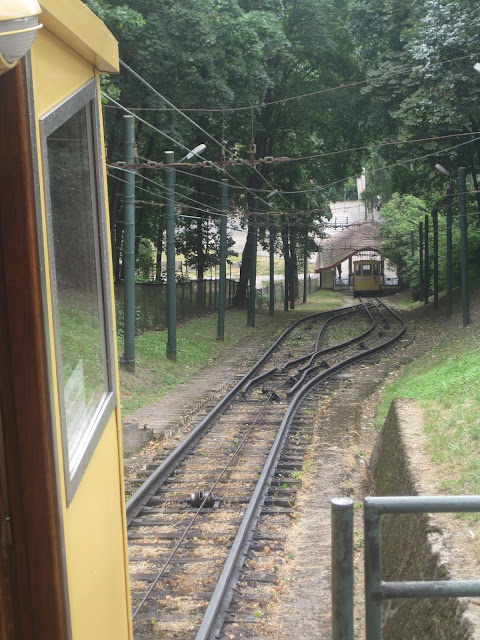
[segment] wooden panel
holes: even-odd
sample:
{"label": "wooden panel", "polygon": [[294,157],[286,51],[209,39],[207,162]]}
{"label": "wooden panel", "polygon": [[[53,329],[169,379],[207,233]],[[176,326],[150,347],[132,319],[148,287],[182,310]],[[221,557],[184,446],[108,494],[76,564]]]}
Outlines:
{"label": "wooden panel", "polygon": [[0,76],[0,220],[0,365],[0,412],[2,416],[9,504],[12,518],[13,556],[15,579],[13,598],[20,614],[15,622],[15,638],[22,640],[63,640],[68,637],[65,610],[52,437],[53,432],[48,403],[48,385],[42,312],[33,182],[25,75],[22,66]]}

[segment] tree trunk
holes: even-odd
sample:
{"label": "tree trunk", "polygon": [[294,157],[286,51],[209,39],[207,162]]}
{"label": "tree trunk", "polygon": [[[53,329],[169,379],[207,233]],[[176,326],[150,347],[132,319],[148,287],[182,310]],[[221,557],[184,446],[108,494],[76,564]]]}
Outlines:
{"label": "tree trunk", "polygon": [[480,193],[478,187],[478,182],[474,164],[472,160],[471,168],[471,172],[477,203],[477,208],[480,215]]}
{"label": "tree trunk", "polygon": [[250,276],[252,255],[252,241],[253,237],[251,224],[249,223],[245,246],[242,255],[242,260],[240,270],[240,277],[233,301],[232,306],[236,308],[245,308],[247,303],[247,294],[248,284]]}

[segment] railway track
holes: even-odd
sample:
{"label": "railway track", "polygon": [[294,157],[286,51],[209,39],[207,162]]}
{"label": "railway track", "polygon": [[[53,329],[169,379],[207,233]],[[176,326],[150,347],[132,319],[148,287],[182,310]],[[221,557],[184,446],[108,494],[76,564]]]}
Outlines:
{"label": "railway track", "polygon": [[238,637],[230,632],[256,619],[259,584],[275,582],[275,568],[280,563],[284,528],[295,514],[295,493],[301,481],[301,471],[313,431],[312,408],[320,398],[329,398],[342,370],[371,357],[379,350],[393,343],[405,330],[403,322],[378,299],[338,310],[304,318],[288,328],[256,364],[192,431],[187,439],[170,452],[127,503],[132,601],[135,639],[172,638],[203,640],[216,637]]}

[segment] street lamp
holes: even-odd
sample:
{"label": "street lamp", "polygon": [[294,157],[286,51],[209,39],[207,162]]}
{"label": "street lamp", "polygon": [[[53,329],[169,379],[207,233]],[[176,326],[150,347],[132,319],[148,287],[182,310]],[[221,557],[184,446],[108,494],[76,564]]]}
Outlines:
{"label": "street lamp", "polygon": [[[176,323],[176,289],[175,264],[175,168],[167,166],[174,163],[174,155],[173,151],[165,152],[166,175],[165,179],[166,193],[166,203],[165,207],[166,215],[166,242],[167,264],[167,304],[168,326],[166,350],[166,358],[176,362],[177,356]],[[185,156],[180,162],[189,159],[205,150],[206,145],[202,144],[196,147]]]}
{"label": "street lamp", "polygon": [[192,150],[185,155],[179,162],[183,162],[190,159],[195,156],[199,156],[206,148],[206,144],[200,144]]}
{"label": "street lamp", "polygon": [[480,73],[480,63],[476,63],[473,68],[478,72]]}

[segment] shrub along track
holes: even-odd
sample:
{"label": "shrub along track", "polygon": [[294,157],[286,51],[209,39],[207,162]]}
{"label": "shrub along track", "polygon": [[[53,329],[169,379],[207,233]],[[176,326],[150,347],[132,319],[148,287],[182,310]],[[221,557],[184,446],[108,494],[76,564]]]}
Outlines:
{"label": "shrub along track", "polygon": [[[235,387],[161,464],[127,503],[135,640],[151,638],[211,638],[220,633],[224,622],[238,624],[256,618],[256,582],[274,582],[278,551],[282,545],[284,527],[294,513],[295,494],[306,450],[312,436],[311,405],[329,397],[340,381],[338,374],[340,370],[368,358],[400,336],[404,330],[403,322],[378,301],[305,318],[290,327]],[[230,637],[231,624],[227,624],[225,633]]]}

